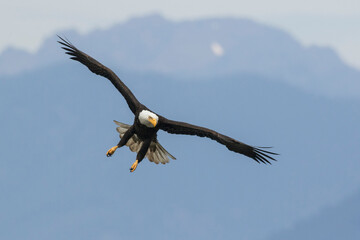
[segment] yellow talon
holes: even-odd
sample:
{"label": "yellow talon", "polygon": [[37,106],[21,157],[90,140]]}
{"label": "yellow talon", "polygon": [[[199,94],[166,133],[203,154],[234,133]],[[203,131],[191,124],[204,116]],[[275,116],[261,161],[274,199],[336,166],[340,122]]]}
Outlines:
{"label": "yellow talon", "polygon": [[115,146],[111,148],[107,151],[106,156],[109,157],[112,155],[113,155],[113,154],[116,150],[118,147],[119,146]]}
{"label": "yellow talon", "polygon": [[138,160],[136,160],[133,164],[130,169],[130,172],[134,172],[137,167],[138,163]]}

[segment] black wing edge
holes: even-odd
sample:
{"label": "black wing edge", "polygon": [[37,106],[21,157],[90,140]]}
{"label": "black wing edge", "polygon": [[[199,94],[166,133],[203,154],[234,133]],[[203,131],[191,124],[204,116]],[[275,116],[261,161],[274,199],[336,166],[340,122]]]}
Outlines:
{"label": "black wing edge", "polygon": [[80,61],[81,59],[77,57],[77,53],[75,52],[82,52],[79,50],[65,37],[64,38],[58,35],[56,36],[62,41],[56,41],[60,44],[64,46],[60,48],[64,49],[66,51],[65,53],[71,56],[73,56],[69,58],[77,61]]}
{"label": "black wing edge", "polygon": [[259,163],[270,164],[271,166],[271,161],[270,163],[269,159],[273,161],[278,161],[273,157],[269,155],[273,155],[277,156],[280,154],[272,152],[262,149],[269,149],[273,147],[252,147],[253,149],[254,156],[251,156],[251,158],[255,160],[255,161]]}

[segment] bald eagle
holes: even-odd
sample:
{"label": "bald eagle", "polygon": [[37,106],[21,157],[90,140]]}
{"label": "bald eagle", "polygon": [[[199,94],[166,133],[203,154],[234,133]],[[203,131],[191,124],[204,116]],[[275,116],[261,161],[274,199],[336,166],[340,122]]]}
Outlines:
{"label": "bald eagle", "polygon": [[112,70],[103,65],[93,58],[76,48],[73,44],[59,36],[60,40],[58,42],[70,57],[72,59],[84,64],[91,72],[109,79],[122,95],[125,99],[130,109],[135,116],[133,125],[129,125],[115,121],[114,122],[118,125],[117,130],[120,136],[120,140],[117,145],[109,149],[105,155],[111,157],[117,149],[125,145],[132,151],[137,153],[136,160],[130,168],[130,172],[134,172],[139,163],[146,157],[152,162],[165,164],[169,162],[169,157],[175,160],[175,157],[165,150],[157,140],[157,131],[162,130],[172,134],[195,135],[201,137],[206,137],[216,141],[221,144],[225,145],[230,150],[242,154],[254,160],[259,163],[270,164],[270,160],[277,161],[270,155],[277,155],[279,154],[264,150],[264,147],[254,147],[243,143],[232,138],[219,133],[213,130],[183,122],[170,120],[150,110],[144,105],[140,103],[129,89]]}

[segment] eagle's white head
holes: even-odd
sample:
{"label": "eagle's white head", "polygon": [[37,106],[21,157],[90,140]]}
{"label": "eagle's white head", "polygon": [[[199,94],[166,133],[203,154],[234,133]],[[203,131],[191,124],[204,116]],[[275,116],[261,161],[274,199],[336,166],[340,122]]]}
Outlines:
{"label": "eagle's white head", "polygon": [[159,119],[157,115],[147,110],[142,110],[140,113],[138,118],[139,118],[140,123],[146,126],[146,127],[153,128],[158,124],[158,119]]}

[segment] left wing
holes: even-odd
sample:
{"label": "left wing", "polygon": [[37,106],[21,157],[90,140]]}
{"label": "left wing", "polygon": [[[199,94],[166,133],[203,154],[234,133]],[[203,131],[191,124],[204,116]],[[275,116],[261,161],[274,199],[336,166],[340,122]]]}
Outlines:
{"label": "left wing", "polygon": [[180,122],[167,119],[163,117],[160,117],[159,122],[159,128],[169,133],[174,134],[195,135],[201,137],[206,137],[216,141],[226,146],[230,150],[244,155],[253,159],[257,162],[267,163],[271,164],[270,160],[277,161],[269,155],[277,155],[279,154],[267,151],[260,148],[253,147],[248,145],[229,137],[219,133],[213,130],[189,124],[184,122]]}
{"label": "left wing", "polygon": [[140,108],[141,104],[136,98],[130,90],[120,79],[113,71],[100,63],[96,60],[90,56],[79,50],[73,45],[69,42],[58,36],[60,39],[59,43],[63,45],[62,49],[66,50],[66,54],[72,56],[70,58],[79,62],[83,64],[88,67],[90,71],[98,75],[100,75],[110,80],[112,83],[124,97],[129,107],[134,114]]}

